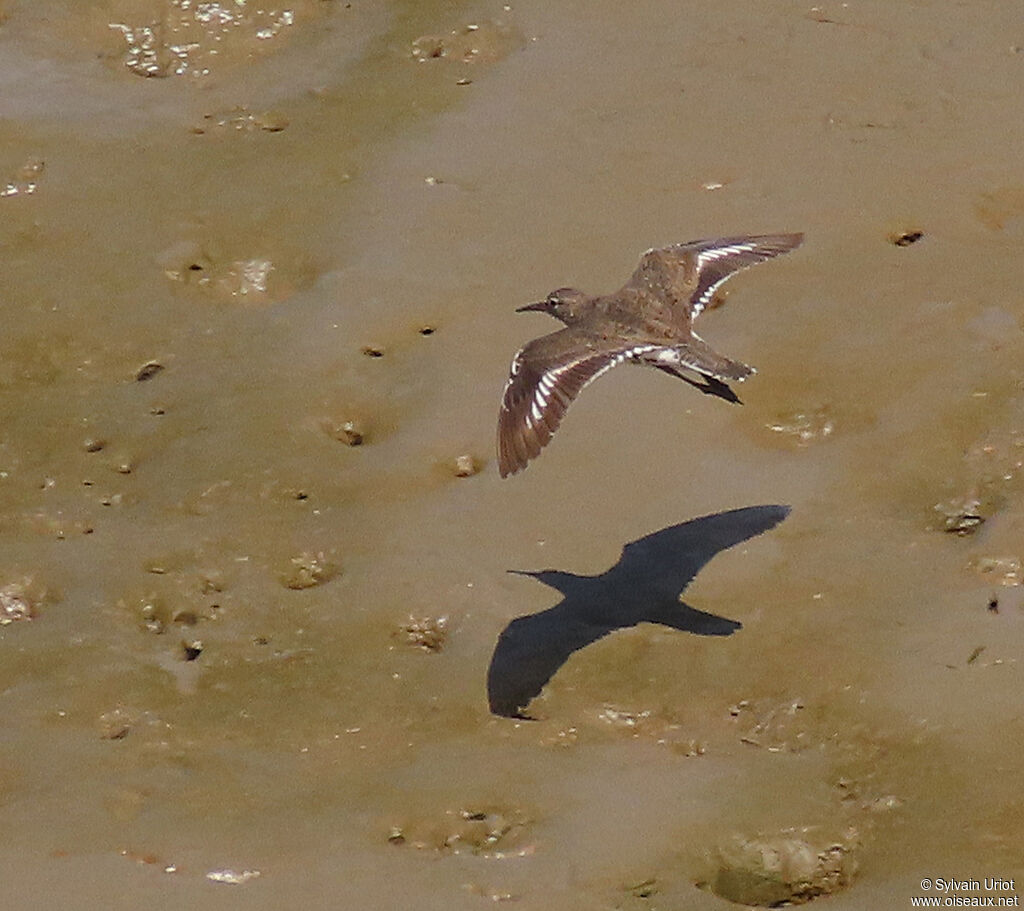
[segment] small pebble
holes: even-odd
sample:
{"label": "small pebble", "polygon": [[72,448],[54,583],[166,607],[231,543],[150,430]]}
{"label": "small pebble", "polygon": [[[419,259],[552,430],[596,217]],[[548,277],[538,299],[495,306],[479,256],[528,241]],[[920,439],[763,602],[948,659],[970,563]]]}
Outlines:
{"label": "small pebble", "polygon": [[363,444],[365,440],[364,432],[360,423],[353,420],[343,422],[332,434],[336,440],[344,443],[349,446],[359,446]]}
{"label": "small pebble", "polygon": [[456,477],[463,478],[472,476],[478,473],[480,469],[476,461],[472,455],[464,454],[456,457],[454,465],[454,472]]}
{"label": "small pebble", "polygon": [[918,230],[911,230],[913,231],[900,232],[890,235],[890,239],[893,244],[901,247],[905,247],[913,244],[920,240],[924,235],[922,231]]}
{"label": "small pebble", "polygon": [[147,381],[154,377],[165,369],[163,365],[155,361],[149,361],[137,370],[135,376],[135,380],[139,382]]}
{"label": "small pebble", "polygon": [[974,534],[985,521],[986,517],[981,512],[981,502],[977,497],[969,495],[954,498],[934,506],[934,510],[939,513],[942,519],[942,531],[960,536],[968,536]]}

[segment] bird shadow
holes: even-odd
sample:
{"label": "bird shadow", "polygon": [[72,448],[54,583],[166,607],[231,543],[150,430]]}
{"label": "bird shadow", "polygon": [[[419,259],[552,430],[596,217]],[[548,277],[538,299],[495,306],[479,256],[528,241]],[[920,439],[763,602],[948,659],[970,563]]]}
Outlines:
{"label": "bird shadow", "polygon": [[522,711],[573,653],[616,630],[648,622],[703,636],[729,636],[741,627],[742,623],[693,608],[679,600],[680,594],[714,555],[764,532],[781,522],[791,510],[786,506],[764,504],[713,514],[670,526],[625,544],[619,562],[598,576],[583,576],[556,570],[508,572],[530,576],[562,593],[562,600],[552,608],[512,620],[498,638],[488,670],[487,686],[490,711],[499,716],[529,719]]}

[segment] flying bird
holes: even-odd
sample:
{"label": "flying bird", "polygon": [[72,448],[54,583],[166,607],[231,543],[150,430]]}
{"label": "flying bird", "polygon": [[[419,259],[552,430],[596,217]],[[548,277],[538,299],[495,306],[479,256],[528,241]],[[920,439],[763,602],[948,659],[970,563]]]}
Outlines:
{"label": "flying bird", "polygon": [[[741,381],[755,372],[752,367],[716,353],[692,328],[721,285],[738,271],[795,249],[803,242],[803,234],[796,233],[697,240],[647,251],[627,283],[614,294],[593,297],[571,287],[552,291],[545,300],[519,307],[517,312],[544,311],[564,323],[567,327],[529,342],[514,356],[500,406],[497,443],[499,472],[502,478],[524,469],[548,443],[572,401],[586,385],[616,365],[627,361],[656,367],[691,383],[706,392],[738,403],[727,382]],[[687,371],[703,377],[703,383],[692,380]]]}

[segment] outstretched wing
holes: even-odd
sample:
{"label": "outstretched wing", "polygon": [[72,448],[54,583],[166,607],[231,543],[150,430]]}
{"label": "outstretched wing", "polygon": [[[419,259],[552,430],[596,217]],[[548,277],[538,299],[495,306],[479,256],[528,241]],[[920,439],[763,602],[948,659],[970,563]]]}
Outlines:
{"label": "outstretched wing", "polygon": [[[679,315],[694,319],[705,309],[719,287],[735,273],[751,266],[795,249],[803,242],[803,234],[758,235],[699,240],[651,250],[646,253],[626,286],[671,302]],[[681,314],[675,306],[683,308]]]}
{"label": "outstretched wing", "polygon": [[628,359],[658,349],[658,345],[639,342],[625,343],[569,328],[533,340],[515,355],[504,391],[499,414],[497,444],[500,477],[505,477],[526,467],[530,459],[536,458],[558,427],[568,407],[584,387],[606,371]]}

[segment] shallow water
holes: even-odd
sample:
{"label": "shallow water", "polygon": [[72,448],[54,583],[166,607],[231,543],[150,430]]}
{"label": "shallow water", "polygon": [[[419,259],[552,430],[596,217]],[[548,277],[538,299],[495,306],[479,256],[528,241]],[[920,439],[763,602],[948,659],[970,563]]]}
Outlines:
{"label": "shallow water", "polygon": [[[505,897],[536,909],[730,907],[695,883],[714,877],[716,846],[791,830],[856,844],[858,874],[830,906],[857,909],[907,905],[922,877],[1023,878],[1021,695],[1024,401],[1021,391],[1024,174],[1020,117],[1024,34],[1005,4],[679,4],[303,3],[257,16],[223,4],[221,20],[200,22],[187,2],[0,2],[0,301],[0,587],[33,605],[34,618],[1,625],[0,872],[12,907],[248,907],[474,908]],[[729,282],[727,304],[703,316],[701,333],[717,350],[758,367],[735,408],[651,371],[618,370],[586,391],[543,456],[522,475],[500,482],[492,453],[498,398],[513,351],[554,324],[512,310],[562,285],[613,291],[647,247],[725,233],[804,230],[805,247]],[[629,540],[704,514],[776,502],[794,507],[781,526],[717,556],[684,593],[687,604],[744,624],[732,637],[704,637],[648,625],[618,632],[571,656],[521,722],[488,714],[484,676],[496,638],[511,619],[553,606],[556,593],[508,569],[602,573]],[[959,497],[987,520],[970,535],[945,534],[936,505]],[[436,652],[410,643],[409,620],[447,622]],[[365,434],[361,447],[336,439],[350,420]],[[471,455],[482,471],[456,478],[457,456]]]}

